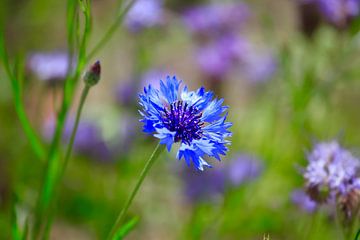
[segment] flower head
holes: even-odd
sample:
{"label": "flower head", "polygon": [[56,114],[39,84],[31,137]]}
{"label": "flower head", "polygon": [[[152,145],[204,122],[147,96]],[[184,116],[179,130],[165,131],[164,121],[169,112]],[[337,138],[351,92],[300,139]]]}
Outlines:
{"label": "flower head", "polygon": [[226,177],[225,172],[223,168],[215,168],[205,172],[199,172],[189,168],[185,169],[181,172],[181,179],[183,180],[185,196],[189,203],[209,202],[220,200],[226,190]]}
{"label": "flower head", "polygon": [[311,213],[315,211],[317,207],[317,203],[310,198],[304,191],[300,189],[297,189],[292,192],[291,197],[292,202],[297,205],[303,210],[307,212]]}
{"label": "flower head", "polygon": [[45,81],[50,81],[54,82],[59,81],[65,79],[68,71],[69,65],[69,57],[67,53],[63,52],[51,52],[49,53],[35,53],[29,56],[27,60],[27,68],[37,76],[40,80]]}
{"label": "flower head", "polygon": [[234,186],[238,186],[242,184],[247,181],[255,179],[261,174],[263,170],[263,166],[262,162],[255,157],[250,155],[245,154],[241,154],[235,158],[229,163],[227,175],[229,180],[229,183]]}
{"label": "flower head", "polygon": [[170,151],[173,144],[177,142],[181,144],[177,156],[178,160],[184,158],[188,166],[192,163],[199,170],[204,170],[204,167],[210,167],[212,166],[203,159],[206,155],[220,160],[220,155],[225,155],[227,150],[226,145],[230,143],[226,138],[231,136],[231,132],[227,129],[233,124],[226,122],[226,112],[228,107],[222,105],[224,99],[213,99],[214,95],[211,91],[206,92],[203,87],[195,91],[189,91],[187,87],[180,88],[180,83],[175,76],[171,78],[168,76],[165,82],[160,81],[160,89],[155,89],[150,85],[144,88],[144,93],[140,94],[140,105],[144,108],[140,112],[143,117],[142,121],[144,125],[143,131],[160,139],[160,144],[166,144],[168,151]]}
{"label": "flower head", "polygon": [[316,144],[312,152],[308,156],[309,163],[304,174],[307,184],[308,191],[311,197],[315,200],[321,201],[326,200],[330,197],[340,195],[345,195],[355,189],[360,189],[360,180],[358,177],[358,173],[360,169],[360,163],[358,159],[353,156],[350,152],[340,146],[336,141]]}
{"label": "flower head", "polygon": [[184,17],[184,22],[187,28],[193,33],[198,35],[207,36],[221,35],[221,33],[235,30],[240,26],[238,25],[242,23],[248,18],[249,14],[249,10],[247,6],[243,3],[239,3],[235,4],[212,4],[208,5],[198,6],[189,10],[185,12]]}
{"label": "flower head", "polygon": [[130,31],[134,32],[138,32],[143,29],[153,27],[158,25],[162,23],[163,19],[163,15],[162,2],[161,0],[137,0],[134,4],[128,13],[125,19],[125,24]]}

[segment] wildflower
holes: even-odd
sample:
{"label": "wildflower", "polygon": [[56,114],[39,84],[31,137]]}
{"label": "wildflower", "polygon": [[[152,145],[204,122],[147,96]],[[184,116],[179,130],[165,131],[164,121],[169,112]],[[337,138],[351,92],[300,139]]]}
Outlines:
{"label": "wildflower", "polygon": [[206,92],[204,88],[202,87],[196,91],[189,91],[186,86],[180,89],[180,83],[175,76],[171,78],[168,76],[165,82],[160,81],[160,89],[155,89],[150,85],[144,88],[144,93],[139,95],[140,99],[140,105],[144,108],[140,112],[143,118],[141,121],[144,123],[143,131],[160,139],[160,144],[166,144],[168,151],[170,151],[173,144],[177,142],[181,144],[177,154],[179,160],[183,158],[189,167],[191,163],[199,170],[203,171],[205,167],[210,167],[212,166],[203,159],[206,155],[220,160],[220,155],[225,155],[227,150],[226,145],[230,143],[226,138],[231,136],[231,132],[227,130],[232,124],[225,121],[227,116],[226,112],[228,107],[222,105],[223,99],[213,99],[214,95],[211,91]]}
{"label": "wildflower", "polygon": [[358,15],[359,14],[359,10],[360,4],[358,0],[317,0],[317,4],[318,4],[320,10],[329,22],[330,22],[338,26],[344,26],[349,19]]}
{"label": "wildflower", "polygon": [[353,156],[350,152],[340,146],[336,141],[316,144],[312,152],[308,156],[309,163],[304,174],[304,176],[307,182],[307,188],[311,198],[319,202],[326,201],[330,198],[340,195],[345,195],[355,189],[360,189],[360,180],[357,175],[360,168],[360,163],[358,159]]}
{"label": "wildflower", "polygon": [[231,32],[238,28],[241,23],[245,22],[249,15],[249,9],[245,4],[241,3],[235,4],[215,4],[200,6],[187,10],[184,14],[183,18],[185,25],[191,33],[202,36],[208,36],[212,37],[215,35],[221,35],[225,32]]}
{"label": "wildflower", "polygon": [[299,189],[292,191],[291,198],[292,202],[299,206],[301,209],[307,212],[311,213],[315,211],[317,207],[317,203],[310,198],[303,190]]}
{"label": "wildflower", "polygon": [[[112,154],[110,149],[108,145],[102,136],[99,127],[94,122],[87,120],[81,120],[78,126],[77,133],[75,137],[74,145],[74,149],[77,153],[97,160],[106,162],[111,160]],[[73,117],[70,117],[68,121],[66,122],[64,130],[63,139],[62,139],[64,143],[68,142],[70,138],[74,123],[75,122]],[[51,139],[55,128],[55,122],[53,118],[51,118],[45,122],[44,135],[46,139]]]}
{"label": "wildflower", "polygon": [[125,24],[130,31],[134,32],[138,32],[146,28],[150,28],[161,24],[163,20],[163,16],[162,1],[160,0],[137,0],[127,14],[125,20]]}
{"label": "wildflower", "polygon": [[324,17],[327,21],[337,27],[342,28],[347,27],[352,19],[359,15],[360,11],[360,2],[357,0],[302,0],[300,2],[301,6],[308,6],[316,9],[318,13]]}
{"label": "wildflower", "polygon": [[55,82],[60,81],[65,79],[68,71],[69,63],[69,57],[67,53],[63,52],[52,52],[48,53],[35,53],[29,56],[27,60],[27,67],[30,71],[36,75],[38,79],[43,81],[50,82]]}
{"label": "wildflower", "polygon": [[227,168],[227,174],[229,181],[230,184],[234,186],[238,186],[246,181],[252,180],[256,178],[261,174],[263,167],[262,163],[256,158],[253,156],[245,154],[241,154],[232,160]]}
{"label": "wildflower", "polygon": [[184,169],[181,173],[181,178],[184,184],[184,192],[187,200],[191,203],[195,203],[212,201],[216,201],[220,199],[223,195],[225,191],[225,172],[223,168],[215,168],[205,172],[200,173],[197,171],[187,168],[189,169]]}

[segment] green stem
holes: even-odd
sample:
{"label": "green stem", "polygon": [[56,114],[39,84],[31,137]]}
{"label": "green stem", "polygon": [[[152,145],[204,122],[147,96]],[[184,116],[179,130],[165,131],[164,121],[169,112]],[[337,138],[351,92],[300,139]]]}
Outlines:
{"label": "green stem", "polygon": [[84,89],[83,89],[79,105],[76,116],[75,123],[74,127],[73,128],[69,144],[68,145],[65,157],[64,162],[60,171],[60,173],[59,178],[61,179],[65,171],[69,160],[71,156],[73,146],[75,138],[79,123],[82,110],[87,96],[91,86],[85,85]]}
{"label": "green stem", "polygon": [[[28,117],[26,113],[24,104],[22,100],[21,87],[18,77],[16,75],[16,69],[12,72],[9,61],[9,57],[6,50],[4,37],[3,34],[0,34],[0,59],[2,60],[5,71],[8,78],[11,84],[11,87],[14,99],[15,109],[22,127],[24,131],[26,136],[28,139],[33,150],[37,156],[40,160],[44,160],[45,156],[45,150],[43,146],[39,137],[33,128]],[[0,29],[0,32],[4,29]]]}
{"label": "green stem", "polygon": [[100,40],[95,46],[91,52],[90,52],[86,58],[87,61],[91,59],[97,53],[111,38],[115,31],[119,28],[120,24],[123,20],[125,16],[136,1],[137,0],[132,0],[124,9],[124,10],[120,12],[120,13],[117,17],[113,23],[106,32]]}
{"label": "green stem", "polygon": [[145,165],[135,186],[125,204],[123,208],[119,214],[114,224],[108,237],[108,239],[114,239],[116,233],[127,211],[130,206],[140,187],[145,177],[156,160],[159,156],[161,152],[165,149],[165,145],[162,145],[158,144],[148,160]]}
{"label": "green stem", "polygon": [[[88,94],[91,87],[89,85],[85,85],[83,89],[82,94],[80,99],[79,108],[78,106],[75,122],[72,131],[68,146],[67,147],[66,154],[58,176],[56,181],[54,185],[55,191],[55,195],[59,191],[59,187],[64,174],[71,156],[72,151],[77,131],[83,107]],[[47,217],[45,217],[44,238],[47,239],[47,236],[50,231],[50,225],[52,217],[52,213],[49,213]]]}

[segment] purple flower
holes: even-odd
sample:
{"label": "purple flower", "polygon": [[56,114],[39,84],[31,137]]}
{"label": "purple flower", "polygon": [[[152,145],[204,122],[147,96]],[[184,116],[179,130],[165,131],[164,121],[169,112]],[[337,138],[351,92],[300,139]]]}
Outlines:
{"label": "purple flower", "polygon": [[254,83],[264,82],[268,80],[273,76],[276,71],[277,67],[277,62],[275,58],[272,54],[268,53],[257,53],[255,49],[251,49],[248,53],[243,55],[241,59],[242,63],[240,69],[248,80]]}
{"label": "purple flower", "polygon": [[325,17],[327,21],[339,27],[345,27],[351,19],[359,15],[360,11],[360,0],[303,0],[299,2],[304,6],[304,5],[317,7],[318,12]]}
{"label": "purple flower", "polygon": [[345,24],[348,19],[355,16],[359,14],[359,6],[360,2],[357,0],[317,0],[319,7],[320,10],[324,15],[330,22],[341,26],[341,25]]}
{"label": "purple flower", "polygon": [[37,76],[40,80],[47,81],[57,81],[65,79],[68,71],[69,63],[69,57],[67,53],[63,52],[52,52],[48,53],[38,53],[32,54],[28,57],[27,62],[27,68]]}
{"label": "purple flower", "polygon": [[262,164],[258,159],[253,156],[245,154],[240,154],[242,155],[239,155],[231,161],[227,167],[227,175],[229,183],[234,186],[238,186],[242,184],[247,181],[250,181],[258,177],[261,173],[263,169],[263,165]]}
{"label": "purple flower", "polygon": [[121,82],[116,86],[115,91],[115,95],[117,102],[121,105],[125,106],[134,105],[136,102],[136,96],[137,90],[136,81],[128,81],[126,82]]}
{"label": "purple flower", "polygon": [[125,24],[130,31],[134,32],[138,32],[146,28],[150,28],[159,25],[163,22],[163,15],[164,15],[162,7],[162,0],[137,0],[127,14],[125,20]]}
{"label": "purple flower", "polygon": [[291,198],[292,202],[299,206],[301,209],[307,212],[311,213],[315,211],[317,207],[317,206],[316,202],[311,199],[303,190],[299,189],[292,191]]}
{"label": "purple flower", "polygon": [[222,79],[228,72],[238,64],[244,53],[248,51],[248,42],[242,38],[236,37],[233,35],[224,35],[224,36],[208,43],[200,46],[197,52],[197,61],[200,69],[204,75],[218,79]]}
{"label": "purple flower", "polygon": [[330,197],[340,194],[346,194],[351,191],[360,187],[359,180],[357,175],[360,167],[360,163],[358,159],[353,156],[350,152],[340,146],[335,140],[331,142],[319,143],[315,145],[313,151],[308,156],[309,163],[304,173],[304,178],[306,179],[307,183],[308,192],[312,198],[312,199],[320,201],[325,201]]}
{"label": "purple flower", "polygon": [[192,203],[208,201],[215,201],[222,197],[224,193],[225,189],[225,176],[224,169],[217,167],[204,172],[200,172],[189,168],[183,170],[181,174],[183,181],[184,185],[184,189],[187,200]]}
{"label": "purple flower", "polygon": [[190,9],[186,11],[183,18],[185,24],[189,31],[195,34],[206,36],[211,36],[218,35],[224,32],[228,32],[238,28],[248,17],[249,13],[249,9],[244,3],[240,3],[232,4],[216,4],[200,6]]}
{"label": "purple flower", "polygon": [[[107,161],[111,159],[111,153],[106,143],[103,139],[101,135],[100,129],[93,123],[89,121],[84,120],[79,123],[73,146],[75,152],[90,157],[99,161]],[[69,142],[73,128],[74,120],[73,118],[70,118],[65,125],[63,136],[63,141],[67,144]],[[46,123],[44,131],[45,138],[49,139],[52,137],[55,127],[55,123],[53,119],[52,119]]]}

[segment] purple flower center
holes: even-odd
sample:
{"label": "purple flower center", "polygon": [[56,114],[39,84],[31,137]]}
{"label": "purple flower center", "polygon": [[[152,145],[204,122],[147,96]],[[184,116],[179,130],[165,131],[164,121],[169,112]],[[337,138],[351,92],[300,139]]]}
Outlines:
{"label": "purple flower center", "polygon": [[172,103],[169,107],[164,109],[164,113],[162,119],[164,126],[170,131],[175,132],[175,142],[181,141],[186,144],[190,145],[192,140],[196,139],[200,139],[202,136],[202,126],[205,124],[201,120],[202,113],[197,109],[193,106],[189,106],[187,103],[183,103],[183,101],[177,101]]}

